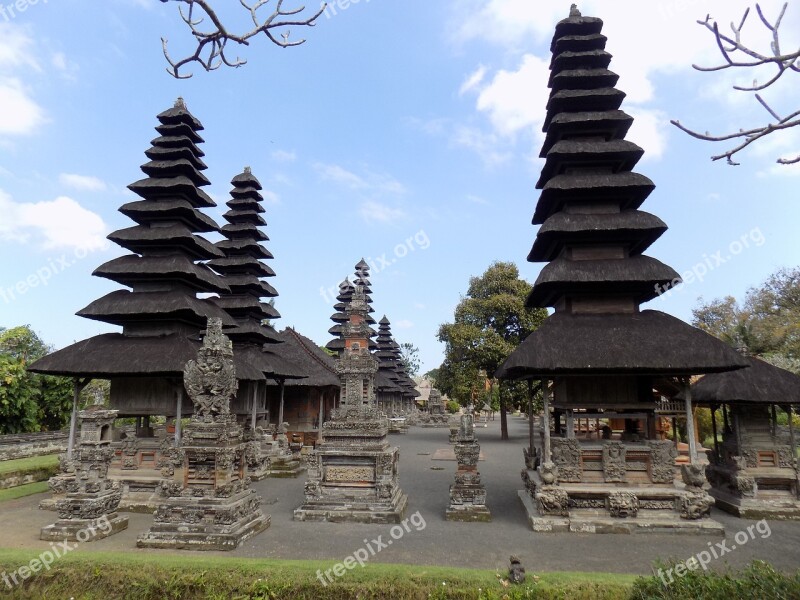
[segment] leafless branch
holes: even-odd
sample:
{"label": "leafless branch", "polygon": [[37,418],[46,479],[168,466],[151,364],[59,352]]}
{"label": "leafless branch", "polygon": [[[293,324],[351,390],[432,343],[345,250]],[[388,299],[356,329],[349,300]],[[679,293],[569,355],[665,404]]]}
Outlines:
{"label": "leafless branch", "polygon": [[[696,70],[704,72],[713,72],[736,68],[756,68],[766,66],[773,66],[776,72],[764,82],[753,81],[752,85],[733,85],[734,90],[747,92],[755,92],[754,97],[775,121],[766,125],[725,135],[712,135],[689,129],[676,120],[670,122],[695,138],[716,142],[732,140],[742,140],[740,144],[717,156],[713,156],[712,160],[726,159],[729,165],[739,165],[732,157],[754,142],[776,131],[783,130],[800,125],[800,110],[782,118],[757,92],[763,91],[774,84],[786,73],[800,73],[800,49],[790,53],[785,53],[781,51],[780,28],[788,7],[787,1],[774,21],[769,21],[759,3],[754,6],[761,22],[772,34],[769,54],[756,51],[743,42],[742,35],[750,13],[750,7],[745,11],[739,23],[730,23],[731,34],[727,35],[721,32],[719,24],[708,14],[704,20],[696,21],[712,33],[724,62],[718,65],[709,67],[693,65]],[[794,164],[800,162],[800,156],[793,158],[780,158],[776,161],[780,164]]]}
{"label": "leafless branch", "polygon": [[[162,49],[169,66],[166,70],[176,79],[186,79],[192,77],[192,73],[181,72],[181,69],[192,63],[198,63],[205,71],[213,71],[222,66],[237,67],[244,65],[247,61],[237,56],[233,59],[228,53],[228,44],[232,42],[234,47],[250,45],[250,39],[262,33],[275,45],[286,48],[303,44],[306,39],[290,40],[290,27],[313,27],[328,5],[322,2],[319,10],[311,16],[305,18],[300,16],[306,9],[305,5],[292,9],[284,9],[284,0],[239,0],[241,5],[249,14],[253,23],[253,29],[239,33],[231,31],[223,22],[213,7],[213,0],[161,0],[161,2],[178,2],[180,19],[188,26],[197,43],[195,51],[191,54],[178,60],[173,59],[168,50],[168,40],[162,37]],[[274,30],[285,29],[278,39],[274,34]],[[267,12],[260,10],[266,7],[273,12],[264,18]],[[209,25],[203,29],[199,29],[206,21]]]}

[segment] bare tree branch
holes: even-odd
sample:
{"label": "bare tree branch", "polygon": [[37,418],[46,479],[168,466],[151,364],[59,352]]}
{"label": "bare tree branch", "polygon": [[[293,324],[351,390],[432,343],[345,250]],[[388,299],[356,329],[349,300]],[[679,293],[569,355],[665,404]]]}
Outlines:
{"label": "bare tree branch", "polygon": [[[743,69],[773,66],[776,72],[764,82],[753,81],[752,85],[733,85],[734,90],[748,92],[753,92],[756,99],[775,121],[755,128],[722,135],[713,135],[696,131],[684,126],[677,119],[670,122],[690,135],[698,139],[715,142],[734,140],[742,140],[738,145],[721,154],[711,157],[715,161],[725,158],[728,164],[733,165],[741,164],[733,160],[733,156],[758,140],[772,133],[800,125],[800,110],[782,118],[757,92],[763,91],[773,85],[787,73],[800,73],[800,49],[790,53],[784,53],[781,49],[780,28],[788,7],[787,1],[774,21],[769,21],[759,3],[754,6],[761,22],[772,34],[770,53],[766,54],[757,51],[743,43],[742,34],[750,13],[750,7],[745,11],[739,23],[730,23],[731,35],[722,34],[718,23],[708,14],[704,20],[696,21],[712,33],[724,62],[718,65],[709,67],[693,65],[696,70],[704,72],[713,72],[731,69]],[[793,164],[800,163],[800,156],[793,158],[780,158],[776,161],[780,164]]]}
{"label": "bare tree branch", "polygon": [[[178,2],[180,19],[188,26],[197,43],[196,49],[193,53],[178,60],[173,59],[168,50],[168,40],[162,37],[162,47],[164,55],[169,65],[167,71],[176,79],[186,79],[192,77],[192,73],[181,72],[181,69],[192,63],[198,63],[205,71],[213,71],[222,66],[237,67],[244,65],[246,61],[238,56],[231,58],[227,53],[229,41],[236,46],[250,46],[250,39],[262,33],[275,45],[286,48],[303,44],[306,39],[290,40],[290,27],[313,27],[328,5],[322,2],[319,10],[310,17],[304,18],[299,16],[307,9],[304,5],[294,9],[284,9],[284,0],[253,0],[251,4],[246,0],[239,0],[241,5],[249,14],[253,23],[253,28],[243,32],[232,32],[223,22],[213,7],[213,0],[161,0],[161,2]],[[263,18],[268,12],[259,12],[272,3],[271,14]],[[273,30],[286,28],[279,38],[275,37]],[[206,30],[199,29],[206,21],[210,22]]]}

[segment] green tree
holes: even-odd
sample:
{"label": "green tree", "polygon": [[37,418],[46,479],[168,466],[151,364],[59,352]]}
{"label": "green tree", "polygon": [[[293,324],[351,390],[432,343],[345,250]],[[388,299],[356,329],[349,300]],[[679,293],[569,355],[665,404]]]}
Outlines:
{"label": "green tree", "polygon": [[16,433],[58,429],[66,425],[71,412],[73,389],[70,378],[45,376],[29,373],[26,369],[29,364],[50,352],[51,348],[46,344],[27,326],[20,326],[9,329],[0,329],[0,433]]}
{"label": "green tree", "polygon": [[419,348],[411,343],[408,342],[400,344],[401,355],[400,359],[408,374],[412,377],[418,375],[421,365],[419,357]]}
{"label": "green tree", "polygon": [[775,365],[800,374],[800,268],[780,270],[770,276],[762,285],[749,289],[742,304],[730,296],[705,303],[700,298],[700,305],[693,310],[693,324],[734,346],[743,345],[750,354],[758,356]]}
{"label": "green tree", "polygon": [[[519,344],[540,325],[547,315],[545,309],[528,309],[525,304],[531,285],[520,278],[518,268],[511,262],[494,262],[481,277],[472,277],[466,294],[455,309],[454,322],[441,325],[437,337],[445,346],[445,361],[440,369],[440,373],[447,371],[450,379],[444,378],[452,389],[445,393],[463,403],[462,398],[469,392],[469,402],[475,402],[480,394],[484,392],[487,378],[490,384],[490,398],[494,391],[494,372]],[[501,439],[508,439],[506,407],[525,403],[526,389],[524,385],[508,384],[500,388]]]}

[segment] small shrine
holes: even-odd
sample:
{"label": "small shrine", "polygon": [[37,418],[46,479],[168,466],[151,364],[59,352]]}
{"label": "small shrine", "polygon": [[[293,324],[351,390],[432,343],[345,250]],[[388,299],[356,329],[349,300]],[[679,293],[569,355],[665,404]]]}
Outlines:
{"label": "small shrine", "polygon": [[62,487],[53,490],[65,494],[55,501],[53,508],[58,512],[59,518],[54,524],[46,526],[41,530],[40,539],[49,541],[64,540],[85,542],[98,540],[128,528],[128,518],[116,513],[122,496],[119,484],[108,478],[108,469],[114,452],[111,446],[113,425],[118,411],[105,409],[100,406],[93,406],[77,413],[80,424],[80,437],[78,446],[74,449],[68,470],[69,475],[58,480]]}
{"label": "small shrine", "polygon": [[460,426],[454,448],[458,466],[455,476],[455,483],[450,486],[450,504],[446,512],[446,519],[452,521],[482,521],[487,522],[491,520],[491,514],[486,504],[486,490],[477,468],[480,455],[480,445],[474,435],[474,423],[472,414],[465,414],[460,417]]}
{"label": "small shrine", "polygon": [[[632,171],[645,152],[626,138],[634,119],[620,109],[625,94],[615,87],[620,77],[612,71],[601,19],[583,16],[574,4],[568,17],[557,24],[551,46],[550,93],[544,124],[545,139],[540,156],[546,159],[537,187],[542,190],[532,221],[541,226],[527,260],[546,263],[527,298],[527,307],[554,309],[554,313],[515,350],[495,374],[501,379],[540,380],[544,396],[540,441],[522,473],[525,489],[519,492],[533,530],[614,533],[673,531],[692,533],[722,533],[722,526],[708,516],[713,500],[704,489],[705,480],[698,455],[689,382],[692,375],[728,371],[747,366],[744,360],[723,342],[663,312],[641,309],[641,305],[681,281],[676,270],[643,253],[668,229],[662,220],[639,209],[655,187],[650,179]],[[690,464],[683,468],[679,482],[673,443],[663,436],[657,411],[661,397],[672,398],[682,389],[686,394],[684,402],[690,450]]]}
{"label": "small shrine", "polygon": [[[737,516],[752,519],[800,519],[800,480],[798,469],[796,432],[792,420],[795,405],[800,404],[800,377],[755,357],[747,357],[749,368],[727,373],[707,375],[692,385],[692,397],[697,404],[711,408],[714,446],[708,453],[710,463],[706,468],[706,474],[711,486],[710,493],[714,498],[717,507]],[[780,407],[788,417],[786,426],[779,426],[776,407]],[[717,410],[722,407],[722,423],[717,422]]]}
{"label": "small shrine", "polygon": [[233,550],[244,541],[269,527],[271,518],[260,510],[261,499],[251,487],[246,465],[246,444],[243,431],[231,409],[231,401],[235,397],[238,386],[233,359],[232,343],[222,332],[222,322],[218,319],[209,319],[207,330],[196,360],[187,362],[184,371],[184,385],[194,406],[194,413],[183,434],[180,446],[173,452],[172,478],[161,483],[164,499],[155,512],[151,529],[137,538],[137,547],[200,550]]}
{"label": "small shrine", "polygon": [[360,522],[371,523],[400,523],[407,505],[407,497],[401,490],[397,479],[399,451],[387,443],[388,419],[375,405],[375,376],[378,370],[378,361],[369,351],[370,328],[367,319],[369,307],[364,287],[357,283],[345,309],[348,320],[341,325],[343,348],[335,366],[341,379],[342,395],[339,406],[323,426],[320,445],[307,457],[308,477],[306,482],[304,503],[294,511],[294,519],[301,521]]}
{"label": "small shrine", "polygon": [[421,414],[419,418],[419,425],[422,427],[437,428],[449,428],[449,417],[443,397],[440,391],[436,388],[432,388],[428,397],[427,412]]}

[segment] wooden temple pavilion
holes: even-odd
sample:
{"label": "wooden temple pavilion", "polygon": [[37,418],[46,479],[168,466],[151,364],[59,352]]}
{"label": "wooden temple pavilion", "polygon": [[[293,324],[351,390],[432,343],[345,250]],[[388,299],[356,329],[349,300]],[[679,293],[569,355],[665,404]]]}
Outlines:
{"label": "wooden temple pavilion", "polygon": [[[632,171],[644,151],[625,137],[634,119],[620,109],[625,94],[615,87],[619,77],[609,69],[610,59],[600,18],[583,17],[574,4],[569,17],[557,24],[551,47],[550,95],[543,129],[546,135],[541,154],[546,160],[537,188],[542,189],[532,223],[541,226],[527,260],[546,263],[526,300],[529,307],[550,307],[556,311],[512,353],[496,374],[503,379],[543,380],[544,406],[541,447],[523,474],[526,489],[519,493],[535,531],[621,532],[670,530],[682,532],[721,531],[722,527],[707,517],[713,500],[706,493],[693,430],[691,393],[686,395],[691,463],[682,472],[684,482],[676,481],[674,444],[657,436],[656,398],[689,389],[689,377],[694,374],[722,372],[746,366],[744,359],[721,341],[665,313],[639,307],[658,295],[659,286],[680,283],[675,270],[642,253],[667,230],[664,222],[639,208],[655,187],[650,179]],[[603,422],[599,431],[583,434],[573,426],[579,417]],[[549,414],[552,406],[567,417],[564,430],[551,432]]]}
{"label": "wooden temple pavilion", "polygon": [[[798,476],[797,439],[792,420],[795,405],[800,404],[800,377],[755,357],[747,357],[749,368],[731,372],[706,375],[692,385],[691,392],[694,402],[711,408],[714,446],[708,453],[710,462],[706,472],[717,507],[741,517],[749,518],[800,519],[800,480]],[[787,427],[778,426],[776,407],[780,407],[789,416]],[[717,423],[716,410],[722,407],[722,423]],[[718,429],[722,428],[722,442],[718,440]]]}

